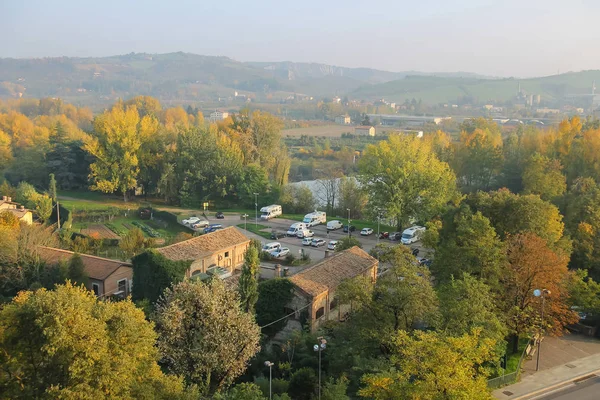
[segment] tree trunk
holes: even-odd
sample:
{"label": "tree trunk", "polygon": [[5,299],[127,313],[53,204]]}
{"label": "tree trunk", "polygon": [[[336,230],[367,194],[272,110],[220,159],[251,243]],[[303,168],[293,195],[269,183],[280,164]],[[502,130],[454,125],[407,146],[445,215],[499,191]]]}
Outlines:
{"label": "tree trunk", "polygon": [[510,339],[512,344],[512,354],[516,354],[518,352],[519,342],[519,336],[515,334],[513,334]]}

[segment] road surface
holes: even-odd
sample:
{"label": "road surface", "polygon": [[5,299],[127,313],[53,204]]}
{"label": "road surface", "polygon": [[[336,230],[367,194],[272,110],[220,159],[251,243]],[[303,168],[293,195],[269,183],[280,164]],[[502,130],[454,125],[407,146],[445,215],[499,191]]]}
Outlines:
{"label": "road surface", "polygon": [[594,375],[594,377],[569,386],[568,387],[552,393],[533,398],[537,400],[593,400],[600,399],[600,377]]}

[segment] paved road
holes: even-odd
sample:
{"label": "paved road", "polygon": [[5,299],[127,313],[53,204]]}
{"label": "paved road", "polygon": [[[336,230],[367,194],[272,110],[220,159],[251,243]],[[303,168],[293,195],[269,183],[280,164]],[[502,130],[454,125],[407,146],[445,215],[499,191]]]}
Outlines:
{"label": "paved road", "polygon": [[550,394],[539,397],[535,397],[534,399],[541,400],[595,400],[600,398],[600,377],[596,376],[594,377],[572,385],[566,388]]}

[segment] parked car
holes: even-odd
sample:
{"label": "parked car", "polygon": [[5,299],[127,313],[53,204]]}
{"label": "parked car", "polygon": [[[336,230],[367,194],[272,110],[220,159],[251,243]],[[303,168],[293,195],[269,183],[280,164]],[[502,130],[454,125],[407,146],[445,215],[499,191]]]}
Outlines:
{"label": "parked car", "polygon": [[271,239],[278,240],[278,239],[286,237],[286,233],[282,232],[272,231],[270,237]]}
{"label": "parked car", "polygon": [[344,225],[343,228],[343,232],[347,233],[349,229],[351,231],[349,232],[353,232],[357,229],[356,228],[354,225],[350,225],[350,228],[348,228],[348,225]]}
{"label": "parked car", "polygon": [[183,225],[190,226],[193,224],[197,223],[202,220],[201,219],[197,217],[190,217],[188,218],[181,221],[181,222]]}
{"label": "parked car", "polygon": [[397,241],[401,240],[402,234],[401,232],[394,232],[389,234],[389,240],[392,241]]}
{"label": "parked car", "polygon": [[327,222],[326,226],[327,228],[327,230],[335,230],[340,229],[344,226],[343,225],[339,220],[334,220]]}
{"label": "parked car", "polygon": [[195,223],[189,226],[194,229],[198,229],[203,228],[209,226],[209,222],[205,220],[200,220],[200,221]]}
{"label": "parked car", "polygon": [[263,245],[262,250],[263,251],[265,251],[271,253],[280,249],[281,248],[281,244],[278,242],[273,242]]}
{"label": "parked car", "polygon": [[314,236],[314,232],[309,230],[301,230],[295,235],[299,238],[313,237]]}
{"label": "parked car", "polygon": [[323,239],[317,238],[313,238],[312,241],[311,246],[314,247],[319,247],[324,246],[326,245],[326,241]]}
{"label": "parked car", "polygon": [[337,246],[338,242],[337,240],[333,240],[329,242],[327,248],[330,250],[335,250],[336,246]]}
{"label": "parked car", "polygon": [[389,238],[389,232],[381,232],[379,235],[379,239],[385,239]]}
{"label": "parked car", "polygon": [[308,237],[306,237],[302,239],[302,245],[306,246],[310,246],[312,243],[312,238]]}
{"label": "parked car", "polygon": [[360,235],[364,236],[368,236],[374,233],[372,228],[363,228],[360,233]]}
{"label": "parked car", "polygon": [[418,248],[411,248],[412,255],[416,257],[417,257],[420,251]]}
{"label": "parked car", "polygon": [[210,233],[223,228],[222,224],[212,224],[210,225],[204,229],[204,233]]}
{"label": "parked car", "polygon": [[290,253],[290,249],[285,247],[284,247],[274,250],[270,253],[271,255],[272,256],[276,258],[281,258],[286,256]]}
{"label": "parked car", "polygon": [[425,258],[419,258],[418,261],[420,265],[425,266],[428,268],[431,266],[432,262],[432,260]]}
{"label": "parked car", "polygon": [[224,219],[225,217],[223,212],[217,212],[215,216],[218,219]]}

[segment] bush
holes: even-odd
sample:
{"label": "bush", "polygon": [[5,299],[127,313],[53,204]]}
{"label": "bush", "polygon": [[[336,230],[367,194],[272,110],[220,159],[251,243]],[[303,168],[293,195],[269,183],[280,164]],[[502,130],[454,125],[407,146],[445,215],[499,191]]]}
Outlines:
{"label": "bush", "polygon": [[285,263],[291,265],[293,264],[296,259],[296,257],[291,253],[289,253],[285,258]]}
{"label": "bush", "polygon": [[159,211],[153,210],[153,217],[159,219],[168,223],[169,224],[176,225],[178,224],[178,220],[176,215],[172,213],[165,211]]}
{"label": "bush", "polygon": [[260,251],[259,255],[259,259],[262,261],[269,261],[273,260],[273,257],[269,252],[265,251]]}
{"label": "bush", "polygon": [[316,392],[317,388],[317,378],[315,372],[310,368],[305,367],[298,370],[291,376],[288,392],[292,398],[300,400],[310,400]]}
{"label": "bush", "polygon": [[[287,279],[279,278],[269,280],[260,282],[258,286],[259,297],[256,304],[257,316],[257,323],[262,326],[276,320],[280,319],[286,315],[285,308],[288,303],[293,299],[293,284]],[[274,334],[286,325],[286,321],[284,320],[263,329],[263,333],[270,335]]]}

